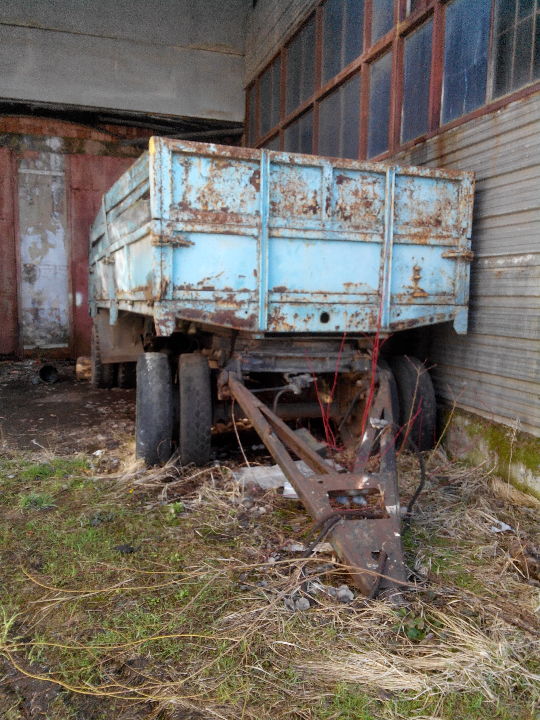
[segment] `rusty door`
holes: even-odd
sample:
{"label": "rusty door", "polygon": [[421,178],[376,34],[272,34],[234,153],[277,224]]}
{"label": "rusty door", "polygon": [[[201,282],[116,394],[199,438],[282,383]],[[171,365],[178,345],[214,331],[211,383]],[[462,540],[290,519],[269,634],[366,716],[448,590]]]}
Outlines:
{"label": "rusty door", "polygon": [[0,148],[0,320],[0,355],[19,354],[18,304],[17,297],[17,268],[15,222],[15,186],[13,172],[15,165],[12,151],[6,148]]}
{"label": "rusty door", "polygon": [[67,347],[69,342],[68,265],[67,222],[64,164],[64,156],[53,152],[26,153],[19,161],[18,180],[20,259],[20,284],[22,339],[24,348],[42,348]]}
{"label": "rusty door", "polygon": [[90,227],[101,202],[101,197],[133,162],[133,158],[82,155],[78,154],[69,157],[68,188],[68,199],[70,224],[71,304],[72,329],[71,336],[71,353],[73,357],[90,352],[91,319],[88,308],[88,255]]}

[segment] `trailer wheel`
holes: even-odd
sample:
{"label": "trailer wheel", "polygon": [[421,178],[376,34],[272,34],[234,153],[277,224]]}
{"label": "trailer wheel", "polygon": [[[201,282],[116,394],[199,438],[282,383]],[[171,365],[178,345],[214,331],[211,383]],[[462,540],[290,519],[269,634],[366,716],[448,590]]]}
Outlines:
{"label": "trailer wheel", "polygon": [[180,460],[183,465],[192,463],[199,466],[206,464],[210,459],[212,411],[210,376],[209,366],[206,358],[197,353],[180,354],[178,366],[179,400],[179,450]]}
{"label": "trailer wheel", "polygon": [[117,384],[119,388],[127,389],[135,387],[136,381],[136,362],[124,362],[118,363],[117,378]]}
{"label": "trailer wheel", "polygon": [[411,356],[404,355],[392,357],[388,361],[396,381],[399,406],[399,425],[401,429],[401,444],[416,446],[420,451],[432,449],[435,443],[436,427],[436,405],[435,394],[431,379],[427,369],[421,361]]}
{"label": "trailer wheel", "polygon": [[172,379],[168,356],[161,353],[144,353],[138,358],[136,370],[137,379],[136,408],[136,456],[143,459],[148,466],[164,463],[170,458],[172,451],[173,411]]}
{"label": "trailer wheel", "polygon": [[116,363],[110,363],[104,364],[101,359],[99,332],[95,323],[92,327],[91,344],[91,383],[94,387],[101,388],[110,388],[114,387],[116,378]]}

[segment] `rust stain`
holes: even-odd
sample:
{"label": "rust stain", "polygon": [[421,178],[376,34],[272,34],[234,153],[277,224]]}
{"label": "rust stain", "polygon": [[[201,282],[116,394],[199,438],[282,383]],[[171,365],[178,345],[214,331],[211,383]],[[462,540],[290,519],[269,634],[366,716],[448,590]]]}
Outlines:
{"label": "rust stain", "polygon": [[411,296],[414,298],[423,298],[428,297],[428,293],[419,286],[419,282],[421,279],[421,275],[422,269],[418,264],[413,267],[413,272],[411,277],[411,281],[412,285],[408,286],[411,290]]}
{"label": "rust stain", "polygon": [[230,309],[219,310],[211,313],[197,308],[182,308],[181,315],[181,319],[196,320],[209,325],[219,325],[239,329],[246,329],[255,330],[257,316],[253,313],[247,316],[238,316],[234,310]]}
{"label": "rust stain", "polygon": [[254,188],[257,193],[260,191],[260,169],[256,169],[251,175],[249,181],[249,182]]}

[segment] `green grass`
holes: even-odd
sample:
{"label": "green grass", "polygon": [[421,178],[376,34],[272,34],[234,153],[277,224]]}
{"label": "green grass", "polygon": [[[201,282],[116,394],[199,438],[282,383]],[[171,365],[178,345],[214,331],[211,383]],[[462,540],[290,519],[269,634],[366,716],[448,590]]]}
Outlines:
{"label": "green grass", "polygon": [[40,493],[32,491],[19,497],[19,505],[22,510],[47,510],[55,507],[54,498],[50,493]]}
{"label": "green grass", "polygon": [[[3,568],[0,603],[5,609],[5,635],[0,644],[22,638],[28,645],[19,655],[38,672],[85,688],[178,682],[178,694],[206,694],[194,703],[204,709],[204,702],[226,717],[250,718],[300,720],[380,720],[433,715],[439,719],[526,720],[528,697],[500,695],[499,703],[488,702],[480,693],[451,693],[442,699],[431,696],[414,699],[408,693],[386,694],[345,683],[319,687],[308,682],[298,669],[304,659],[328,659],[338,649],[363,641],[357,636],[348,638],[348,607],[329,612],[284,613],[280,598],[271,624],[264,616],[277,596],[257,585],[260,580],[278,581],[279,572],[249,570],[246,581],[230,568],[233,560],[251,565],[261,562],[292,533],[290,523],[306,526],[305,519],[286,501],[276,499],[262,518],[238,521],[243,510],[237,505],[201,504],[195,507],[180,499],[165,507],[156,506],[153,498],[124,491],[111,480],[94,478],[87,458],[53,458],[35,463],[23,457],[0,460],[0,475],[7,479],[2,501],[8,522],[0,525],[0,562]],[[483,590],[482,584],[470,574],[463,553],[468,548],[443,537],[432,537],[414,525],[404,540],[411,562],[419,549],[430,556],[433,570],[459,586]],[[62,692],[49,708],[49,720],[73,720],[79,716],[94,720],[109,717],[141,720],[152,717],[152,702],[135,706],[104,698],[90,698]],[[390,645],[421,642],[437,626],[433,616],[409,608],[395,612],[395,622],[384,629]],[[20,720],[17,707],[3,707],[0,700],[0,716]],[[246,612],[244,625],[224,621]],[[171,720],[175,715],[164,710],[155,720]],[[128,544],[136,551],[125,555],[116,548]],[[80,647],[49,647],[46,643]],[[249,590],[239,589],[247,581]]]}

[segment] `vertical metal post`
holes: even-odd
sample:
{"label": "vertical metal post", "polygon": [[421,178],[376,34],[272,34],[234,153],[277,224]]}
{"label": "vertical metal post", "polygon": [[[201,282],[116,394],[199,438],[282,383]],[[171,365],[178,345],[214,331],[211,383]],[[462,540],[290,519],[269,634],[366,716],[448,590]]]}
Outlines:
{"label": "vertical metal post", "polygon": [[388,329],[390,320],[391,298],[392,262],[393,248],[393,229],[394,213],[395,191],[395,181],[396,171],[394,167],[389,167],[386,172],[385,203],[384,216],[383,265],[381,289],[381,329]]}
{"label": "vertical metal post", "polygon": [[258,242],[258,270],[259,292],[258,304],[259,308],[258,329],[262,331],[267,330],[268,320],[268,250],[269,230],[268,226],[269,212],[269,153],[263,150],[261,154],[259,202],[260,200],[260,228]]}

